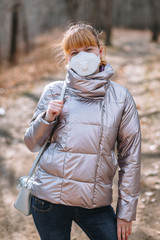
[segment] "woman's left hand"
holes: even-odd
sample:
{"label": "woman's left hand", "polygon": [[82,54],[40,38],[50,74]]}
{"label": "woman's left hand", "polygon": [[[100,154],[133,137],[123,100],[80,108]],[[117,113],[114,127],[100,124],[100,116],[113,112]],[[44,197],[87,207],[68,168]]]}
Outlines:
{"label": "woman's left hand", "polygon": [[132,221],[128,222],[122,219],[117,218],[117,232],[118,240],[128,240],[128,236],[131,234],[132,228]]}

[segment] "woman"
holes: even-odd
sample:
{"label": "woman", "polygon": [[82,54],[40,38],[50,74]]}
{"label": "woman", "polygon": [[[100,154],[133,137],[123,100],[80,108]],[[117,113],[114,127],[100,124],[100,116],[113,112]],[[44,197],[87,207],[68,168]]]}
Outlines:
{"label": "woman", "polygon": [[[67,64],[67,73],[66,78],[67,88],[65,94],[65,101],[60,101],[59,97],[62,89],[63,83],[59,81],[50,84],[46,86],[43,92],[30,125],[25,135],[25,142],[28,148],[33,152],[38,151],[52,132],[51,143],[41,158],[32,189],[32,214],[38,231],[42,240],[69,240],[70,236],[72,220],[76,222],[92,240],[127,240],[131,232],[132,221],[136,219],[136,212],[139,190],[140,166],[141,138],[140,125],[135,103],[132,96],[126,88],[110,80],[113,73],[112,67],[105,62],[104,50],[99,41],[97,32],[92,26],[84,24],[77,24],[70,27],[65,33],[62,41],[62,45]],[[112,201],[112,183],[117,167],[119,165],[119,183],[118,181],[119,192],[116,215],[111,205]],[[116,144],[117,148],[117,159],[114,152]],[[57,115],[59,120],[56,125],[56,121]]]}

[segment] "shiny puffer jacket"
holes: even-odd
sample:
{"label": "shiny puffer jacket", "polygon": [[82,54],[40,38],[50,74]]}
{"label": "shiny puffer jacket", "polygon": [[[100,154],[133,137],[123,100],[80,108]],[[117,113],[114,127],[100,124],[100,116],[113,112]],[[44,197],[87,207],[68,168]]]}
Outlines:
{"label": "shiny puffer jacket", "polygon": [[[119,167],[119,181],[118,183],[119,191],[117,207],[117,217],[128,221],[135,220],[137,203],[139,192],[140,168],[141,142],[141,135],[138,115],[133,98],[127,89],[117,83],[110,80],[110,78],[113,74],[113,69],[108,63],[102,72],[86,77],[81,77],[71,70],[68,70],[66,77],[67,87],[65,94],[65,102],[57,125],[54,121],[50,123],[43,119],[49,102],[54,99],[58,99],[62,88],[63,82],[60,81],[54,82],[46,86],[37,106],[34,116],[24,138],[27,146],[33,152],[38,151],[54,128],[51,143],[41,158],[36,174],[36,178],[32,187],[32,194],[40,198],[54,203],[87,208],[95,208],[112,204],[112,182],[118,165]],[[115,145],[117,149],[117,158],[115,154]]]}

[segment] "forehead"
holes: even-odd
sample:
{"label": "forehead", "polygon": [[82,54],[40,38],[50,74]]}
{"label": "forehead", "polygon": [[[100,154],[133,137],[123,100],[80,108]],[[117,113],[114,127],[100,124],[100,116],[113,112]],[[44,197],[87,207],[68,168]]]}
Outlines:
{"label": "forehead", "polygon": [[69,32],[67,33],[63,40],[63,47],[65,52],[68,53],[72,50],[70,49],[76,49],[83,48],[91,46],[98,46],[95,36],[88,30],[87,31],[85,30],[82,31],[78,30],[80,31],[75,31]]}
{"label": "forehead", "polygon": [[71,48],[69,52],[79,51],[77,52],[83,51],[89,48],[90,48],[94,50],[98,49],[98,46],[86,46],[88,47],[84,46],[86,47],[76,48]]}

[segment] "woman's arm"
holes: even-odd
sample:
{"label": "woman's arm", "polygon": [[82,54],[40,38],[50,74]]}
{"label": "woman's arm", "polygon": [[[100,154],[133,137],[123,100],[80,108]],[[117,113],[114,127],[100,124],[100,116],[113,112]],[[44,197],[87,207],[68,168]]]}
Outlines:
{"label": "woman's arm", "polygon": [[44,90],[39,101],[37,106],[35,112],[28,129],[27,130],[24,137],[24,141],[29,150],[33,152],[39,151],[40,147],[41,148],[48,137],[51,134],[52,130],[56,123],[55,119],[60,113],[63,106],[63,101],[55,100],[54,101],[54,96],[50,89],[50,85],[47,85]]}
{"label": "woman's arm", "polygon": [[141,133],[139,119],[138,114],[135,103],[131,94],[127,90],[127,93],[125,101],[125,105],[120,126],[119,127],[118,135],[117,140],[118,162],[120,170],[119,171],[118,193],[117,214],[117,218],[121,219],[125,221],[130,222],[136,219],[136,211],[139,193],[140,179],[140,172],[141,150]]}

